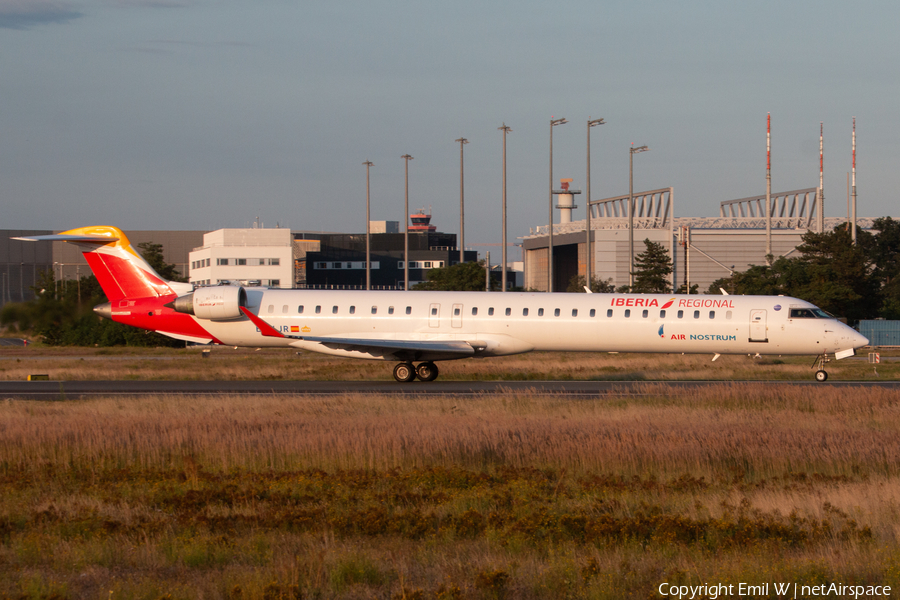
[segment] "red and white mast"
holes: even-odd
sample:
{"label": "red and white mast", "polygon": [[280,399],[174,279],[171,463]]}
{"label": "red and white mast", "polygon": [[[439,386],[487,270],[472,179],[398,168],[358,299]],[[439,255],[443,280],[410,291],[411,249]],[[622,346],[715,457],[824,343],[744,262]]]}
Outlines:
{"label": "red and white mast", "polygon": [[852,167],[851,186],[852,206],[851,225],[852,243],[855,245],[857,241],[856,222],[857,218],[856,214],[857,202],[856,171],[856,121],[854,116],[853,118],[852,143]]}
{"label": "red and white mast", "polygon": [[819,184],[817,225],[819,233],[824,233],[824,147],[823,126],[823,122],[820,122],[820,177]]}
{"label": "red and white mast", "polygon": [[770,267],[772,263],[770,258],[772,254],[771,213],[771,164],[770,151],[771,147],[770,138],[770,126],[771,120],[770,113],[767,113],[767,156],[766,179],[766,217],[765,221],[766,225],[766,262]]}

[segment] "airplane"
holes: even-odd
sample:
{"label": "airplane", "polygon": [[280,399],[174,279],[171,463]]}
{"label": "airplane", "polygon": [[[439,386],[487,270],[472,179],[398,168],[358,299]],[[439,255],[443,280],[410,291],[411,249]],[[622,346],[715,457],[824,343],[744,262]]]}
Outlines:
{"label": "airplane", "polygon": [[714,354],[712,361],[725,354],[816,355],[816,381],[826,381],[825,363],[855,355],[855,350],[870,343],[867,338],[809,302],[786,296],[739,296],[733,295],[518,293],[309,290],[218,285],[201,287],[164,280],[132,247],[124,233],[114,226],[89,226],[51,235],[12,238],[27,241],[63,241],[78,244],[109,301],[94,308],[97,315],[192,343],[253,347],[288,347],[344,357],[398,362],[392,372],[397,382],[432,381],[438,377],[437,361],[510,355],[538,351],[552,351]]}

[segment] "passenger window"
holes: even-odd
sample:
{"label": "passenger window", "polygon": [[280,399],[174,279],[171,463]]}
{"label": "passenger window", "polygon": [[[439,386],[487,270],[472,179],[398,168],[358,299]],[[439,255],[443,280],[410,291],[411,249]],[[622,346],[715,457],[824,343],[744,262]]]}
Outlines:
{"label": "passenger window", "polygon": [[478,312],[478,308],[477,307],[473,307],[472,309],[472,313],[470,313],[474,316],[476,316]]}
{"label": "passenger window", "polygon": [[732,310],[731,312],[730,310],[726,312],[726,318],[727,320],[731,320],[732,318]]}
{"label": "passenger window", "polygon": [[557,307],[554,311],[554,316],[559,317],[560,315],[560,309],[558,308]]}
{"label": "passenger window", "polygon": [[298,307],[298,314],[302,314],[304,311],[304,307],[305,306],[301,305],[299,306]]}
{"label": "passenger window", "polygon": [[274,312],[274,305],[269,305],[267,311],[270,314]]}
{"label": "passenger window", "polygon": [[411,306],[407,306],[406,309],[406,313],[407,315],[411,314]]}
{"label": "passenger window", "polygon": [[677,314],[677,318],[680,319],[682,319],[684,315],[684,311],[683,310],[679,310]]}
{"label": "passenger window", "polygon": [[613,316],[613,311],[612,309],[608,309],[607,312],[607,316],[608,318],[612,318]]}
{"label": "passenger window", "polygon": [[624,315],[626,318],[630,318],[630,313],[631,313],[630,309],[626,309],[624,312]]}
{"label": "passenger window", "polygon": [[321,312],[321,306],[319,305],[317,305],[315,309],[315,313],[318,314],[322,313]]}
{"label": "passenger window", "polygon": [[377,306],[372,306],[371,309],[371,314],[377,314]]}
{"label": "passenger window", "polygon": [[538,311],[538,315],[539,317],[544,315],[544,310],[543,308],[539,308]]}
{"label": "passenger window", "polygon": [[529,309],[527,308],[523,308],[523,316],[528,316],[529,312]]}
{"label": "passenger window", "polygon": [[350,314],[355,314],[355,306],[350,306],[349,311]]}
{"label": "passenger window", "polygon": [[578,310],[576,309],[572,309],[572,315],[573,317],[577,317],[578,314]]}
{"label": "passenger window", "polygon": [[596,311],[595,309],[591,309],[590,312],[590,317],[593,318],[596,316]]}
{"label": "passenger window", "polygon": [[715,317],[715,311],[710,311],[709,313],[709,317],[710,319],[714,319]]}
{"label": "passenger window", "polygon": [[645,308],[642,312],[642,317],[644,318],[648,318],[649,315],[649,311],[646,309]]}
{"label": "passenger window", "polygon": [[389,306],[388,310],[388,314],[394,314],[394,308],[393,306]]}
{"label": "passenger window", "polygon": [[333,306],[332,313],[333,314],[337,314],[338,312],[338,306]]}
{"label": "passenger window", "polygon": [[489,316],[493,316],[494,314],[494,308],[492,307],[491,306],[488,310],[488,314]]}
{"label": "passenger window", "polygon": [[506,316],[510,316],[511,314],[511,308],[507,307],[505,311]]}
{"label": "passenger window", "polygon": [[699,310],[695,310],[697,311],[694,311],[694,319],[699,319],[700,315],[700,311]]}
{"label": "passenger window", "polygon": [[660,318],[663,319],[666,317],[666,312],[665,310],[661,310],[660,313]]}
{"label": "passenger window", "polygon": [[288,305],[283,305],[282,312],[283,314],[287,314],[289,310],[289,309]]}

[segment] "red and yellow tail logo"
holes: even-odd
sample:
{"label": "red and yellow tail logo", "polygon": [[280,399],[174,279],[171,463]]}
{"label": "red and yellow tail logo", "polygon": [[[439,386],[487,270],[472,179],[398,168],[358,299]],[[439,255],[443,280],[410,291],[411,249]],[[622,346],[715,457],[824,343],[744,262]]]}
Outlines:
{"label": "red and yellow tail logo", "polygon": [[[88,226],[67,231],[58,235],[83,236],[85,238],[73,242],[83,246],[83,254],[111,303],[126,298],[142,298],[168,296],[174,294],[172,289],[132,247],[127,237],[119,228],[112,226]],[[105,244],[104,238],[110,239]]]}

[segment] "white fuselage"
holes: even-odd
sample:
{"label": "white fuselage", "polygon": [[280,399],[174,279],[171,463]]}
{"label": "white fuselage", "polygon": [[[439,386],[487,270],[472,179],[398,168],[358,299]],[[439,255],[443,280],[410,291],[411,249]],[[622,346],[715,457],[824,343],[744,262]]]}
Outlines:
{"label": "white fuselage", "polygon": [[[274,329],[293,338],[261,337],[259,329],[248,320],[214,321],[198,319],[199,324],[226,345],[289,346],[350,357],[392,360],[390,355],[343,348],[331,348],[319,342],[300,339],[304,336],[382,340],[462,340],[475,346],[475,356],[498,356],[538,350],[674,353],[824,355],[864,346],[869,340],[834,318],[791,318],[791,309],[816,307],[802,300],[781,296],[713,296],[709,295],[526,293],[276,290],[248,288],[248,308]],[[462,358],[457,355],[430,359]]]}

